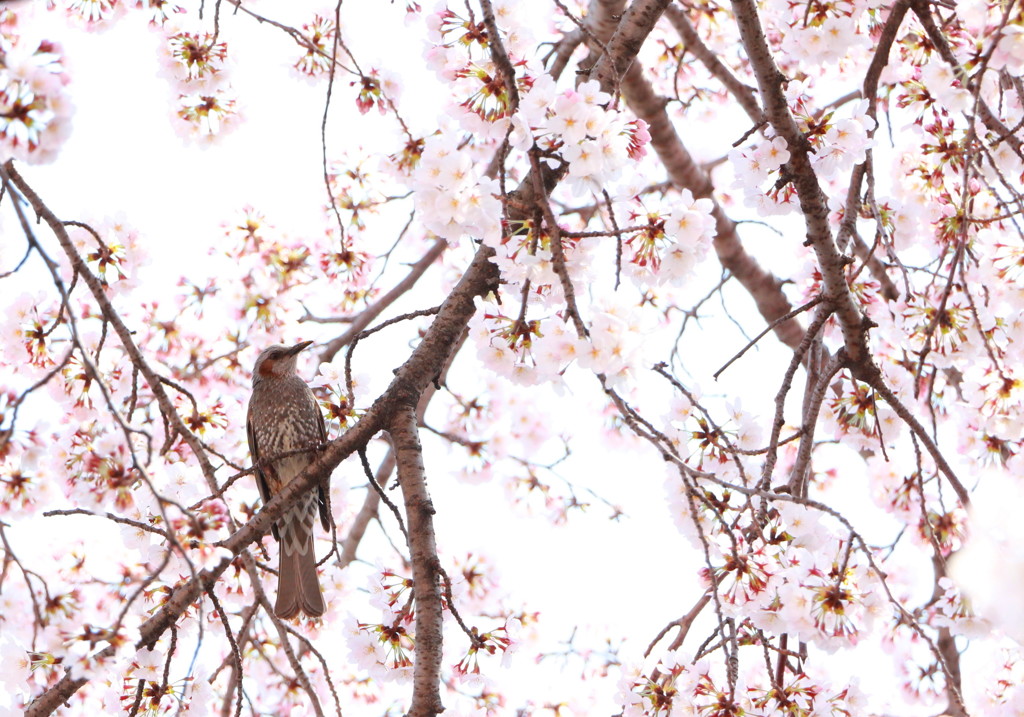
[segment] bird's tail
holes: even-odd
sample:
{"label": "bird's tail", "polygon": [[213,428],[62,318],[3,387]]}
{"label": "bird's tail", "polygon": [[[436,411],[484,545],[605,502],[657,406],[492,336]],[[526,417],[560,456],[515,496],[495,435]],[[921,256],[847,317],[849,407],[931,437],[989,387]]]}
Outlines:
{"label": "bird's tail", "polygon": [[304,551],[289,551],[287,542],[282,542],[280,547],[279,568],[279,581],[274,613],[281,619],[290,619],[303,612],[310,617],[320,617],[326,610],[320,586],[316,569],[315,553],[311,536],[309,536]]}

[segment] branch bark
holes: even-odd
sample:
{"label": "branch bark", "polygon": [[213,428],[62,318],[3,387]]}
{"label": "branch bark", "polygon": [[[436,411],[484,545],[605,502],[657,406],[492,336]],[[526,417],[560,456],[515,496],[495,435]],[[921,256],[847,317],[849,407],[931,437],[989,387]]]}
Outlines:
{"label": "branch bark", "polygon": [[443,616],[439,574],[439,565],[433,527],[434,508],[427,493],[421,445],[417,433],[417,419],[414,404],[409,403],[396,409],[390,424],[390,431],[398,469],[398,478],[403,495],[409,532],[409,546],[412,565],[415,606],[415,660],[413,676],[413,695],[408,717],[433,717],[444,710],[440,694],[440,673],[442,661],[442,630]]}
{"label": "branch bark", "polygon": [[[633,64],[626,73],[621,88],[624,98],[632,110],[649,125],[651,144],[675,186],[689,189],[696,198],[710,198],[714,203],[713,214],[716,224],[716,234],[713,245],[720,262],[750,294],[766,322],[771,323],[791,312],[792,306],[781,289],[782,281],[759,265],[743,246],[734,223],[722,209],[713,195],[713,184],[706,172],[694,161],[676,130],[666,110],[666,100],[658,96],[639,65]],[[804,333],[799,320],[791,319],[777,325],[774,331],[779,340],[794,349],[799,345]],[[599,12],[614,11],[603,4],[593,3],[591,7]],[[599,13],[593,26],[596,34],[604,27]]]}
{"label": "branch bark", "polygon": [[806,226],[806,243],[815,253],[822,275],[825,296],[839,322],[848,358],[853,364],[864,365],[870,362],[871,355],[867,343],[868,322],[864,320],[846,282],[845,270],[848,260],[839,251],[832,236],[827,202],[810,161],[810,146],[789,109],[783,90],[784,77],[778,67],[767,44],[754,0],[733,0],[732,5],[739,31],[758,85],[767,119],[777,134],[786,140],[790,154],[789,166]]}
{"label": "branch bark", "polygon": [[614,95],[622,79],[634,61],[640,48],[671,0],[636,0],[626,9],[600,57],[588,73],[590,78],[598,80],[602,90]]}
{"label": "branch bark", "polygon": [[[354,560],[360,542],[370,521],[377,515],[381,498],[376,490],[368,490],[364,502],[349,527],[349,531],[342,544],[342,549],[338,559],[339,568],[344,568]],[[392,446],[378,467],[375,478],[378,486],[385,487],[396,465],[396,456]],[[432,384],[422,393],[416,410],[417,426],[422,425],[428,405],[437,391],[436,386]],[[468,333],[464,332],[441,372],[438,385],[444,382],[452,363],[468,337]]]}

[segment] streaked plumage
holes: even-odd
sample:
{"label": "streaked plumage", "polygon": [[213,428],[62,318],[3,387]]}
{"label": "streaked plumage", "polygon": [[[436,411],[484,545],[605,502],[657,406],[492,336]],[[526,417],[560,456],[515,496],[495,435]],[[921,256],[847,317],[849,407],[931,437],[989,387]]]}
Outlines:
{"label": "streaked plumage", "polygon": [[[248,406],[247,435],[258,487],[264,504],[317,457],[315,450],[282,455],[303,449],[313,449],[327,440],[323,417],[312,391],[295,372],[296,357],[311,341],[289,347],[274,345],[264,350],[257,359],[253,373],[253,390]],[[302,612],[312,618],[324,614],[325,606],[317,575],[312,532],[318,511],[323,529],[329,528],[327,483],[323,482],[315,491],[311,490],[275,523],[272,530],[279,543],[279,580],[275,612],[281,619],[290,619]]]}

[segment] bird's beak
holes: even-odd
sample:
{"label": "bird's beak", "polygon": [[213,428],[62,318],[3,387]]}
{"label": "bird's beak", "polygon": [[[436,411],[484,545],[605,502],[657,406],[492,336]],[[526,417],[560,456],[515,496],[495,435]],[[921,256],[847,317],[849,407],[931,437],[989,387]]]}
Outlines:
{"label": "bird's beak", "polygon": [[313,341],[304,341],[306,342],[301,342],[287,349],[286,354],[290,356],[295,355],[314,343]]}

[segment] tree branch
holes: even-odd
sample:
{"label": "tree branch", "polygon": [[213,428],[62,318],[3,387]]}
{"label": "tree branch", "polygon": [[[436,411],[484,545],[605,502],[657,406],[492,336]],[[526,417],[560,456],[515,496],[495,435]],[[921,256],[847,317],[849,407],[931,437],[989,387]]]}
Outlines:
{"label": "tree branch", "polygon": [[[711,179],[690,155],[667,113],[665,100],[657,96],[652,85],[644,76],[640,65],[634,65],[628,72],[622,86],[623,95],[632,110],[649,125],[651,144],[675,185],[690,190],[695,198],[710,198],[714,203],[712,213],[717,227],[713,245],[720,262],[750,294],[766,322],[773,323],[790,313],[793,307],[781,289],[782,281],[762,267],[745,249],[738,234],[735,222],[728,217],[715,198]],[[775,324],[774,331],[779,340],[791,348],[797,348],[803,335],[803,328],[794,317]]]}
{"label": "tree branch", "polygon": [[753,89],[739,80],[733,73],[704,42],[697,32],[688,15],[678,4],[673,3],[666,10],[666,16],[683,40],[685,49],[703,64],[710,74],[718,80],[733,96],[751,120],[756,124],[763,121],[763,112]]}
{"label": "tree branch", "polygon": [[848,261],[838,250],[832,236],[827,202],[810,161],[810,146],[789,109],[783,90],[785,78],[779,70],[766,41],[754,0],[731,0],[741,38],[756,78],[767,118],[777,134],[785,139],[791,156],[788,164],[806,226],[806,242],[814,251],[822,274],[825,298],[832,307],[840,324],[848,357],[855,365],[870,362],[870,352],[867,345],[867,332],[870,325],[864,320],[846,282],[845,269]]}
{"label": "tree branch", "polygon": [[151,367],[134,341],[131,332],[123,322],[107,296],[102,283],[92,272],[73,244],[64,225],[48,207],[15,169],[13,161],[9,160],[0,170],[6,182],[13,184],[26,199],[37,216],[42,218],[57,239],[76,275],[81,276],[99,306],[104,318],[114,329],[132,363],[145,378],[165,418],[171,425],[172,431],[166,438],[165,448],[170,448],[174,432],[180,435],[190,447],[200,466],[209,488],[214,492],[218,488],[214,474],[214,469],[199,439],[183,422],[173,403],[164,390],[161,378]]}
{"label": "tree branch", "polygon": [[415,656],[412,704],[408,713],[409,717],[433,717],[444,710],[439,691],[442,656],[442,637],[443,611],[439,577],[439,563],[434,536],[433,521],[434,509],[427,492],[421,446],[417,433],[417,420],[414,404],[397,407],[390,424],[390,432],[397,462],[398,478],[402,490],[409,529],[409,546],[412,565],[415,606]]}
{"label": "tree branch", "polygon": [[602,90],[614,95],[617,91],[621,80],[633,63],[640,48],[671,0],[635,0],[624,12],[613,34],[606,44],[606,48],[592,68],[584,74],[598,81]]}
{"label": "tree branch", "polygon": [[413,287],[419,279],[444,251],[447,247],[447,242],[439,237],[434,244],[410,269],[409,273],[391,289],[355,317],[347,330],[340,336],[328,342],[321,352],[321,361],[330,362],[341,348],[347,345],[360,333],[378,316],[401,296]]}

